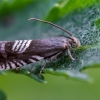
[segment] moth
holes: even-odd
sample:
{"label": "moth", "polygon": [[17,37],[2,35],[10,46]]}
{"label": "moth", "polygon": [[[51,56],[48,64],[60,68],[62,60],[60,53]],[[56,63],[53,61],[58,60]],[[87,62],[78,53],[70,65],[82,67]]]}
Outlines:
{"label": "moth", "polygon": [[[46,23],[50,24],[62,30],[70,35],[70,37],[66,36],[56,37],[44,39],[28,40],[23,40],[7,41],[0,41],[0,70],[2,70],[15,69],[15,68],[24,66],[31,63],[34,63],[43,59],[50,60],[48,59],[53,59],[59,57],[61,55],[62,55],[67,52],[67,53],[72,60],[76,60],[72,57],[71,51],[70,53],[70,49],[79,47],[80,45],[80,41],[70,33],[66,30],[57,25],[47,21],[42,20],[35,18],[31,18],[28,20],[35,20]],[[41,73],[44,68],[45,67],[43,67],[41,71]]]}

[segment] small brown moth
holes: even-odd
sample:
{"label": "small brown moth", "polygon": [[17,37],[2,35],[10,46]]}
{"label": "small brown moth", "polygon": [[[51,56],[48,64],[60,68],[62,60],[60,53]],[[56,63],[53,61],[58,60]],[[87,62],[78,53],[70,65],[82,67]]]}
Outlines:
{"label": "small brown moth", "polygon": [[[30,40],[23,40],[7,41],[1,41],[0,44],[0,70],[4,70],[13,69],[15,68],[24,66],[31,63],[34,63],[43,59],[51,59],[56,58],[61,55],[65,53],[66,52],[67,52],[69,56],[73,61],[74,59],[71,54],[70,49],[72,48],[76,48],[80,46],[80,41],[70,33],[64,29],[57,25],[47,21],[42,20],[35,18],[31,18],[28,20],[35,20],[46,23],[50,24],[62,30],[70,35],[70,37],[65,36],[61,37],[56,37],[44,39]],[[44,67],[43,67],[40,73],[43,71]]]}

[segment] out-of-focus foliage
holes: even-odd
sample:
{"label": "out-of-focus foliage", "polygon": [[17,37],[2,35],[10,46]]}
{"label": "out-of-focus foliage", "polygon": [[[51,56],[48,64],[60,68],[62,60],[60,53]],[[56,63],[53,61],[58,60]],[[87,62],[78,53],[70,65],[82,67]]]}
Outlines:
{"label": "out-of-focus foliage", "polygon": [[74,10],[78,10],[79,11],[80,10],[81,12],[82,9],[87,7],[88,6],[94,5],[100,3],[100,0],[63,0],[59,2],[54,5],[48,13],[46,17],[46,20],[52,21],[56,21],[60,18],[66,14],[67,14],[74,11]]}
{"label": "out-of-focus foliage", "polygon": [[15,11],[20,10],[24,7],[33,2],[35,0],[0,0],[0,17],[4,16]]}
{"label": "out-of-focus foliage", "polygon": [[0,100],[7,100],[7,98],[5,94],[3,94],[5,93],[0,90]]}

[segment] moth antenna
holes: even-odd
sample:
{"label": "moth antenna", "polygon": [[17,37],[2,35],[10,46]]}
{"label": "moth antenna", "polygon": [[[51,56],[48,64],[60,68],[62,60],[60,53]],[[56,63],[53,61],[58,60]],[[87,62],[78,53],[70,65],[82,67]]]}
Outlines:
{"label": "moth antenna", "polygon": [[56,27],[62,30],[72,36],[73,36],[71,33],[57,25],[47,21],[42,20],[35,18],[31,18],[27,20],[36,20],[42,22],[47,23]]}

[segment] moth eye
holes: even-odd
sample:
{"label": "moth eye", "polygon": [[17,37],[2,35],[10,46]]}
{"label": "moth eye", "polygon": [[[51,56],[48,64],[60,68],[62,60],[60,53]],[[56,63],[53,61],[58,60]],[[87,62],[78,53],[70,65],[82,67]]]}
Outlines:
{"label": "moth eye", "polygon": [[71,46],[72,48],[76,48],[76,46],[77,48],[76,43],[72,43]]}

